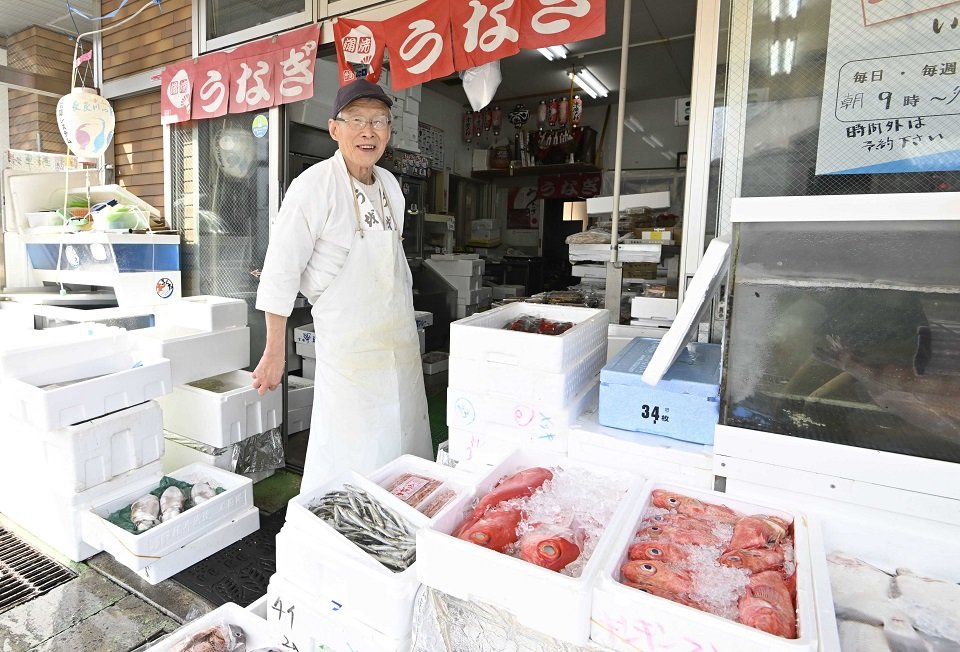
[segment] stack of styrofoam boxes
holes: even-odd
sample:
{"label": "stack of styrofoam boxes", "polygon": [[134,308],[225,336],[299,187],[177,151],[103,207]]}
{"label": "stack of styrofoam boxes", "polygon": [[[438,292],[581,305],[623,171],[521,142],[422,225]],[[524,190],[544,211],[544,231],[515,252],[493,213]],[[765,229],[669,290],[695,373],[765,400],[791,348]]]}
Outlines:
{"label": "stack of styrofoam boxes", "polygon": [[[408,520],[418,529],[432,521],[417,509],[425,509],[444,489],[451,489],[456,495],[431,518],[441,518],[459,501],[473,497],[472,480],[457,470],[405,454],[366,477],[353,472],[347,472],[293,498],[288,505],[285,524],[276,537],[276,573],[270,578],[267,595],[269,624],[299,650],[335,649],[362,652],[401,652],[410,649],[414,599],[419,586],[416,574],[416,563],[400,573],[391,571],[311,512],[309,508],[328,492],[339,490],[349,484],[364,490],[380,503]],[[414,509],[386,488],[403,473],[412,473],[440,480],[441,484]]]}
{"label": "stack of styrofoam boxes", "polygon": [[419,108],[421,97],[421,86],[417,85],[403,90],[398,94],[387,88],[386,92],[393,97],[393,103],[391,107],[393,142],[394,148],[411,152],[419,152]]}
{"label": "stack of styrofoam boxes", "polygon": [[457,290],[457,311],[455,317],[459,319],[476,313],[480,307],[482,291],[482,279],[486,263],[475,254],[448,254],[444,255],[434,255],[425,261],[426,265],[436,271],[453,287]]}
{"label": "stack of styrofoam boxes", "polygon": [[[526,448],[511,452],[485,473],[476,484],[474,495],[464,497],[417,534],[417,577],[421,583],[461,600],[488,605],[513,616],[519,623],[557,639],[556,649],[586,649],[591,630],[591,610],[596,583],[628,516],[636,502],[644,496],[646,480],[634,474],[567,458],[555,453]],[[503,477],[531,467],[561,468],[588,472],[594,478],[609,478],[610,483],[626,489],[578,577],[571,577],[450,535],[473,510],[475,499],[488,494]],[[484,637],[482,625],[475,636]],[[495,649],[481,645],[478,649]]]}
{"label": "stack of styrofoam boxes", "polygon": [[421,357],[426,351],[425,329],[433,323],[433,313],[426,311],[414,311],[416,326],[420,343],[420,351]]}
{"label": "stack of styrofoam boxes", "polygon": [[296,352],[302,358],[301,373],[304,378],[311,379],[315,379],[316,359],[315,345],[316,337],[314,323],[309,323],[294,329],[294,340]]}
{"label": "stack of styrofoam boxes", "polygon": [[84,560],[102,549],[84,540],[80,515],[92,505],[150,477],[159,477],[164,443],[160,407],[152,399],[171,391],[170,361],[162,358],[141,358],[126,330],[91,322],[38,331],[25,331],[2,343],[0,350],[0,512],[73,561]]}
{"label": "stack of styrofoam boxes", "polygon": [[642,326],[669,327],[676,316],[679,303],[677,299],[637,296],[631,299],[631,325]]}
{"label": "stack of styrofoam boxes", "polygon": [[525,290],[525,286],[519,285],[504,284],[504,285],[493,286],[490,288],[492,293],[492,300],[495,301],[511,297],[523,296]]}
{"label": "stack of styrofoam boxes", "polygon": [[314,384],[313,379],[289,375],[287,375],[287,413],[286,418],[288,435],[309,430],[311,423],[314,394]]}
{"label": "stack of styrofoam boxes", "polygon": [[[185,463],[200,462],[232,470],[232,447],[242,440],[278,427],[282,421],[282,395],[278,392],[268,392],[262,396],[252,387],[252,373],[243,370],[249,363],[249,329],[247,325],[247,304],[243,300],[203,295],[186,298],[166,304],[156,313],[156,327],[132,332],[139,337],[143,346],[159,352],[170,359],[174,386],[170,394],[160,399],[163,410],[164,427],[168,434],[168,452],[165,456],[165,469],[173,469]],[[260,473],[255,475],[260,480],[271,473]]]}
{"label": "stack of styrofoam boxes", "polygon": [[[585,410],[598,402],[598,373],[605,362],[609,313],[604,310],[517,302],[451,323],[447,416],[450,457],[457,462],[492,463],[516,447],[530,445],[566,454],[569,427]],[[511,331],[505,328],[523,315],[575,324],[560,336]]]}

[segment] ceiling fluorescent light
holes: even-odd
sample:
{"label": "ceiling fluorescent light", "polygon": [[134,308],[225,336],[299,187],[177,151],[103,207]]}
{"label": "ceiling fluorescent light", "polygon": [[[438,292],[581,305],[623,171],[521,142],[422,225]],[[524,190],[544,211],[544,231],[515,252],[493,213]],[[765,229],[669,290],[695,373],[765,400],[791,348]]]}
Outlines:
{"label": "ceiling fluorescent light", "polygon": [[589,88],[579,75],[572,73],[567,73],[568,77],[572,80],[584,91],[594,99],[597,99],[598,95],[593,89]]}
{"label": "ceiling fluorescent light", "polygon": [[588,69],[580,69],[574,73],[568,73],[568,77],[572,79],[577,85],[595,99],[599,97],[608,97],[609,91]]}
{"label": "ceiling fluorescent light", "polygon": [[569,53],[565,46],[561,45],[554,46],[550,46],[545,48],[538,48],[538,50],[547,60],[551,61],[561,59],[565,59]]}
{"label": "ceiling fluorescent light", "polygon": [[780,40],[775,40],[770,45],[770,75],[773,76],[777,75],[780,71]]}
{"label": "ceiling fluorescent light", "polygon": [[785,74],[790,74],[792,71],[792,67],[794,62],[796,41],[794,38],[790,38],[785,41],[783,56],[782,67]]}
{"label": "ceiling fluorescent light", "polygon": [[787,13],[790,18],[796,18],[798,14],[801,2],[801,0],[787,0]]}

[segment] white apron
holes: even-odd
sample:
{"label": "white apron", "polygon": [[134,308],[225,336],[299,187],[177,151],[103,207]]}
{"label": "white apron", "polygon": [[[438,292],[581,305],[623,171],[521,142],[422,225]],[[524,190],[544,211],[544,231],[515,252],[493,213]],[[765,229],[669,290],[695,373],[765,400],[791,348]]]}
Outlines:
{"label": "white apron", "polygon": [[412,301],[412,279],[402,246],[399,230],[362,231],[358,192],[347,171],[355,201],[357,229],[343,269],[320,296],[312,311],[316,335],[316,364],[314,402],[301,491],[307,491],[347,469],[366,474],[405,453],[432,459],[432,447],[419,346]]}

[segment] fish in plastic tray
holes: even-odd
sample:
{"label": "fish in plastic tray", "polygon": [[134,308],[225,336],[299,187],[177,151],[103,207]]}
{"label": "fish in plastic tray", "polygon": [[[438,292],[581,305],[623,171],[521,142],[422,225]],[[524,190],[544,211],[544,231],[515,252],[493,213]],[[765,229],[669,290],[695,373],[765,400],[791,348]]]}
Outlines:
{"label": "fish in plastic tray", "polygon": [[792,524],[776,516],[741,514],[725,506],[706,503],[691,497],[656,489],[627,553],[628,560],[621,566],[621,583],[637,589],[694,608],[721,616],[781,637],[792,639],[797,637],[796,592],[796,569],[793,555]]}
{"label": "fish in plastic tray", "polygon": [[573,327],[573,322],[557,321],[530,315],[522,315],[504,326],[504,329],[508,330],[548,335],[560,335]]}
{"label": "fish in plastic tray", "polygon": [[223,623],[206,628],[197,632],[176,644],[171,648],[171,652],[246,652],[246,634],[240,626]]}

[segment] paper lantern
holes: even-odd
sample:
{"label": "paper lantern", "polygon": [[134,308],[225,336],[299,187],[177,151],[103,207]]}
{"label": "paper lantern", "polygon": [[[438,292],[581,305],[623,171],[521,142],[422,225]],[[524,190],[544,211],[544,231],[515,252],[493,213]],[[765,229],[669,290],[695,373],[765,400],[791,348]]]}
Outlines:
{"label": "paper lantern", "polygon": [[70,94],[64,96],[59,100],[56,113],[59,130],[70,151],[83,161],[96,161],[106,150],[112,141],[115,124],[115,117],[110,103],[95,91],[84,87],[74,87]]}

